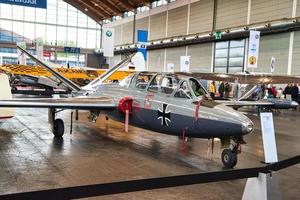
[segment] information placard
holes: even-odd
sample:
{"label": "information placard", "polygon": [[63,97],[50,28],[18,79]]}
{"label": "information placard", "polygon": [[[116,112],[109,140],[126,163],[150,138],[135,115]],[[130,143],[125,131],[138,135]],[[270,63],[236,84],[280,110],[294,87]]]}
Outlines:
{"label": "information placard", "polygon": [[271,113],[261,113],[260,116],[261,120],[261,124],[263,143],[264,149],[265,163],[271,163],[278,162],[278,158],[277,151],[275,135],[273,118],[273,114]]}

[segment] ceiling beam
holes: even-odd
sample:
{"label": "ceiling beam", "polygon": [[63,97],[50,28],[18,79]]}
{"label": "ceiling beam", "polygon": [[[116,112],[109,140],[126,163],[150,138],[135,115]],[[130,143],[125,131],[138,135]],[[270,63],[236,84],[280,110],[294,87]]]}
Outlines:
{"label": "ceiling beam", "polygon": [[95,1],[103,3],[106,7],[107,7],[114,12],[115,15],[120,15],[124,12],[123,11],[113,4],[108,0],[103,0],[99,1],[101,0],[97,0]]}
{"label": "ceiling beam", "polygon": [[98,4],[100,3],[93,1],[91,1],[92,5],[90,6],[94,6],[97,8],[94,8],[98,11],[100,11],[100,13],[106,13],[106,16],[110,16],[107,18],[109,18],[113,17],[113,13],[110,12],[104,8],[103,9],[103,4],[102,3]]}
{"label": "ceiling beam", "polygon": [[126,0],[122,0],[120,1],[119,2],[119,3],[126,7],[128,10],[132,10],[136,8],[135,6],[130,3],[130,1]]}
{"label": "ceiling beam", "polygon": [[98,15],[102,15],[103,16],[102,19],[108,18],[112,17],[110,15],[105,12],[100,12],[96,10],[98,9],[95,9],[95,5],[88,4],[92,2],[90,1],[76,0],[79,2],[85,6],[86,6],[86,7],[88,10],[88,12],[92,11],[98,14]]}

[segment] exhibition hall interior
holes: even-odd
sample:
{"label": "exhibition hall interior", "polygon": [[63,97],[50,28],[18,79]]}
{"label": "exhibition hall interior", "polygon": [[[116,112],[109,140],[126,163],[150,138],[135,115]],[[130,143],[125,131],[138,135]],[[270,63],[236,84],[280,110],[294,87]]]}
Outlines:
{"label": "exhibition hall interior", "polygon": [[95,199],[200,200],[290,200],[299,199],[300,193],[300,90],[300,0],[47,0],[0,0],[0,199]]}

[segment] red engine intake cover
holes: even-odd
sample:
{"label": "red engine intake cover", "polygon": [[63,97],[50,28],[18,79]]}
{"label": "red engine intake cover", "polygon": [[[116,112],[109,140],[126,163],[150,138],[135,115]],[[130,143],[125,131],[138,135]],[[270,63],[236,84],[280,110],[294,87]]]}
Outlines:
{"label": "red engine intake cover", "polygon": [[124,97],[120,99],[118,105],[118,109],[123,113],[127,112],[125,111],[128,110],[131,115],[132,111],[132,107],[133,99],[130,97]]}

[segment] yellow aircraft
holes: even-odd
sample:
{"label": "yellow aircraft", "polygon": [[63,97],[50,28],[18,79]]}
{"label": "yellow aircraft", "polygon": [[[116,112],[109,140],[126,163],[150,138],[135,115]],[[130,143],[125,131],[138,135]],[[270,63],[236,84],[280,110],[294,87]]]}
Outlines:
{"label": "yellow aircraft", "polygon": [[[69,68],[58,67],[53,69],[58,72],[65,77],[72,80],[77,80],[81,79],[90,81],[95,79],[107,71],[104,69],[82,68]],[[39,77],[52,77],[52,74],[50,72],[39,66],[29,66],[12,64],[10,65],[4,65],[0,66],[0,72],[13,75],[23,75]],[[109,77],[108,81],[116,81],[114,80],[120,81],[122,80],[130,74],[133,73],[133,70],[129,70],[127,71],[119,71],[115,73],[110,77]]]}

